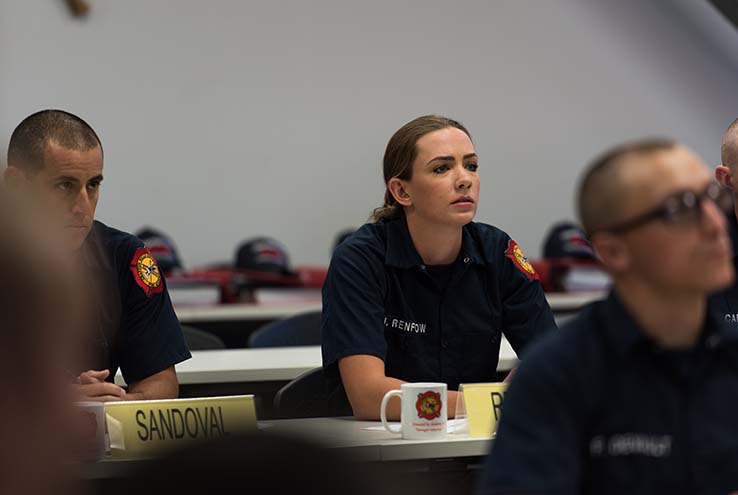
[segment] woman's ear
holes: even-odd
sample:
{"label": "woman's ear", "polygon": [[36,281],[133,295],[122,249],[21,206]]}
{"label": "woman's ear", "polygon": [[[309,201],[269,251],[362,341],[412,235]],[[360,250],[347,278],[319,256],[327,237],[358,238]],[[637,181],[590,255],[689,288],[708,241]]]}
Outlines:
{"label": "woman's ear", "polygon": [[388,182],[387,187],[397,203],[402,206],[407,207],[412,205],[412,200],[405,186],[405,182],[398,178],[393,178]]}
{"label": "woman's ear", "polygon": [[728,166],[722,165],[717,165],[715,171],[715,177],[718,183],[723,187],[727,189],[734,190],[733,182],[733,178],[730,170]]}

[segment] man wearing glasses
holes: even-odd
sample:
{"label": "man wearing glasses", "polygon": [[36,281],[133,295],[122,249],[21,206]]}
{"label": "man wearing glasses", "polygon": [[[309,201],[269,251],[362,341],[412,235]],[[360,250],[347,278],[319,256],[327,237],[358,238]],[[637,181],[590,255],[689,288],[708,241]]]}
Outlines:
{"label": "man wearing glasses", "polygon": [[735,279],[723,209],[730,207],[730,193],[713,182],[705,163],[686,147],[666,140],[647,140],[625,144],[603,155],[588,169],[580,186],[578,203],[581,220],[615,285],[609,297],[584,309],[577,318],[541,342],[526,355],[504,399],[502,418],[479,493],[552,494],[726,494],[738,489],[738,326],[731,327],[707,311],[707,295],[731,284]]}

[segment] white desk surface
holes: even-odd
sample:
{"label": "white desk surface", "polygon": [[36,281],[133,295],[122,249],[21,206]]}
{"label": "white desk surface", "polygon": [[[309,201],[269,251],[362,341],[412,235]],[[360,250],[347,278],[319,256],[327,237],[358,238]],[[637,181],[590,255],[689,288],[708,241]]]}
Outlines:
{"label": "white desk surface", "polygon": [[175,305],[174,309],[180,322],[187,324],[202,321],[228,321],[251,320],[272,320],[284,318],[305,312],[319,311],[323,308],[321,301],[317,299],[298,302],[272,303],[239,303],[208,305]]}
{"label": "white desk surface", "polygon": [[[289,381],[303,373],[322,365],[321,346],[304,346],[298,347],[228,349],[220,350],[192,351],[192,358],[177,365],[176,370],[180,384],[225,383],[275,381]],[[116,383],[123,382],[120,373],[116,377]]]}
{"label": "white desk surface", "polygon": [[[247,303],[241,303],[210,305],[175,305],[175,312],[182,323],[195,323],[201,321],[267,320],[284,318],[305,312],[321,310],[322,304],[319,299],[296,302]],[[592,301],[602,298],[605,293],[599,291],[595,292],[567,293],[552,293],[545,295],[554,312],[573,311]]]}
{"label": "white desk surface", "polygon": [[[302,347],[292,347],[198,351],[192,351],[192,358],[176,366],[180,385],[214,383],[234,383],[276,381],[290,381],[305,372],[322,365],[321,346],[304,346]],[[517,363],[517,356],[503,335],[501,345],[498,366],[499,371],[511,370]],[[120,385],[125,384],[119,371],[114,381]]]}
{"label": "white desk surface", "polygon": [[380,421],[358,421],[352,418],[310,418],[306,419],[277,420],[260,422],[260,426],[267,434],[272,433],[304,437],[320,443],[329,448],[339,448],[363,461],[399,461],[481,456],[486,455],[491,443],[491,438],[471,437],[467,434],[449,434],[440,440],[402,440],[399,434],[393,434],[386,431],[365,431],[365,427],[382,426]]}
{"label": "white desk surface", "polygon": [[[276,434],[306,438],[330,448],[340,449],[357,461],[368,462],[379,462],[442,459],[483,456],[487,454],[491,443],[491,438],[471,437],[467,434],[449,434],[444,438],[436,440],[402,440],[399,434],[394,434],[384,431],[367,431],[362,428],[382,425],[377,421],[358,421],[351,418],[310,418],[300,419],[265,421],[259,422],[259,428],[265,434]],[[107,459],[94,463],[77,464],[78,474],[82,479],[102,479],[124,476],[146,464],[148,459]]]}

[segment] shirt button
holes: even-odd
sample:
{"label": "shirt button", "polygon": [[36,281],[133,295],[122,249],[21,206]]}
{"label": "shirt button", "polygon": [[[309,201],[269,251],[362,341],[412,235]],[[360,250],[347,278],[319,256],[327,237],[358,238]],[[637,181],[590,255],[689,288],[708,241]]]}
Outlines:
{"label": "shirt button", "polygon": [[716,335],[712,334],[714,335],[709,336],[706,341],[706,347],[709,349],[713,349],[719,345],[720,341],[720,336]]}
{"label": "shirt button", "polygon": [[469,257],[465,257],[463,260],[464,263],[468,263],[470,262],[470,258]]}
{"label": "shirt button", "polygon": [[426,265],[420,265],[420,270],[425,271],[426,269]]}

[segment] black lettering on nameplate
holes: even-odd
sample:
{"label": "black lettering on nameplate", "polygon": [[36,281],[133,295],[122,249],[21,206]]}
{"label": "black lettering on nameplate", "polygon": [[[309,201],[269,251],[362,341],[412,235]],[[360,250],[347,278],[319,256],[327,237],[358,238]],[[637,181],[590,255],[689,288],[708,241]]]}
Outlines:
{"label": "black lettering on nameplate", "polygon": [[185,438],[212,438],[230,435],[225,426],[221,407],[204,406],[202,407],[187,407],[183,412],[179,409],[163,409],[137,410],[135,416],[138,427],[137,435],[141,441],[164,440],[181,440]]}
{"label": "black lettering on nameplate", "polygon": [[499,420],[501,413],[502,404],[503,400],[503,395],[498,392],[491,392],[491,397],[493,408],[494,416],[496,421],[500,421]]}

